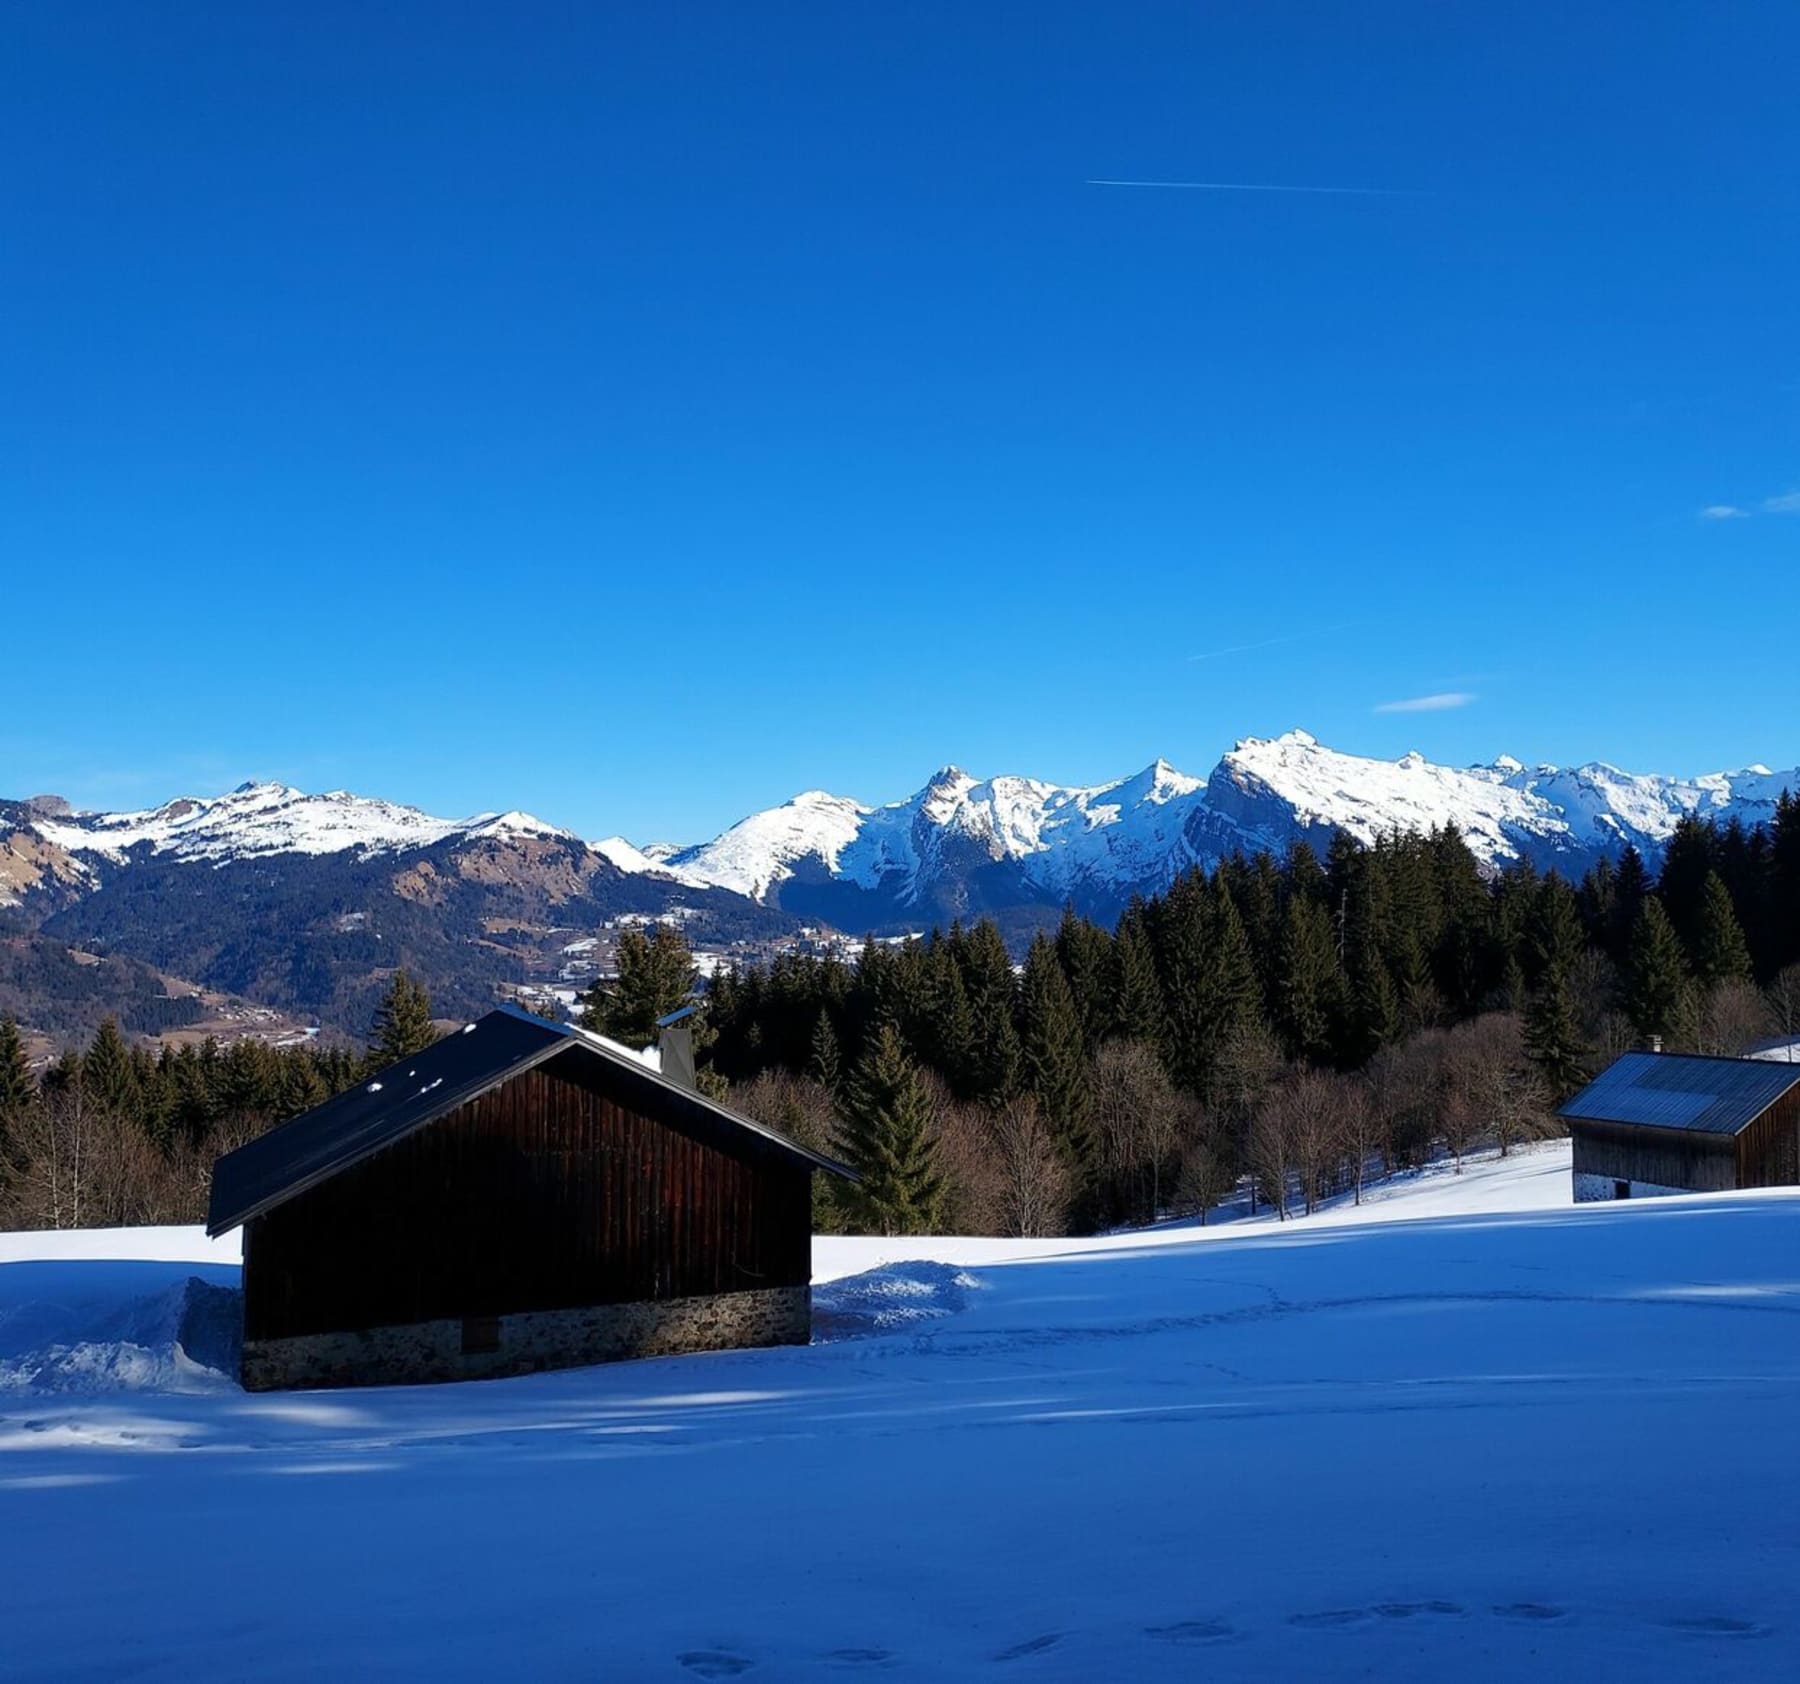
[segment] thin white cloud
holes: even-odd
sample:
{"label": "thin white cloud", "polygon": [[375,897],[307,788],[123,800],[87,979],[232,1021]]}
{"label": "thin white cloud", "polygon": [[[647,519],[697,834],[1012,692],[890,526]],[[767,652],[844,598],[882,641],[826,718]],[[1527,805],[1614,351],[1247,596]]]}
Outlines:
{"label": "thin white cloud", "polygon": [[1418,190],[1394,189],[1371,187],[1303,185],[1207,181],[1088,178],[1085,185],[1116,188],[1170,189],[1215,192],[1291,194],[1341,196],[1429,196]]}
{"label": "thin white cloud", "polygon": [[1258,640],[1206,650],[1186,657],[1189,663],[1204,662],[1327,635],[1354,628],[1365,623],[1359,619],[1321,627],[1313,627]]}
{"label": "thin white cloud", "polygon": [[1765,498],[1754,509],[1734,504],[1724,503],[1709,505],[1699,510],[1699,519],[1714,521],[1751,518],[1754,514],[1800,514],[1800,489]]}
{"label": "thin white cloud", "polygon": [[1413,713],[1451,710],[1468,706],[1478,699],[1472,692],[1443,692],[1377,704],[1374,711],[1381,714]]}

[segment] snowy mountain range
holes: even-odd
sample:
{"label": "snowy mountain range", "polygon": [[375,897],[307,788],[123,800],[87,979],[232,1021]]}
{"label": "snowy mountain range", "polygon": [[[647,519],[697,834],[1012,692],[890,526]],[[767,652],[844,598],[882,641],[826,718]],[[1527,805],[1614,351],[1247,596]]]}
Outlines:
{"label": "snowy mountain range", "polygon": [[[1490,869],[1522,857],[1576,874],[1596,857],[1634,843],[1654,864],[1681,815],[1768,821],[1782,789],[1800,790],[1800,769],[1775,774],[1760,766],[1695,778],[1627,774],[1607,765],[1529,768],[1513,759],[1458,769],[1409,755],[1393,762],[1341,754],[1296,731],[1237,743],[1203,779],[1158,760],[1133,776],[1086,787],[943,768],[907,799],[876,806],[815,789],[748,817],[697,846],[587,839],[518,811],[447,820],[398,803],[338,791],[316,795],[267,781],[135,812],[76,812],[56,797],[0,801],[0,1005],[52,1027],[103,978],[96,954],[359,1033],[384,979],[401,962],[425,979],[442,1010],[472,1016],[508,985],[559,975],[570,939],[631,918],[677,916],[697,944],[718,951],[758,951],[810,924],[887,934],[991,914],[1014,944],[1056,918],[1066,901],[1097,919],[1112,920],[1133,894],[1158,891],[1185,867],[1305,839],[1322,851],[1339,827],[1366,841],[1388,831],[1455,825]],[[145,1022],[167,1016],[166,1000],[144,1004]]]}
{"label": "snowy mountain range", "polygon": [[0,806],[0,847],[10,844],[11,874],[0,866],[0,905],[23,896],[29,856],[87,883],[143,860],[214,865],[292,855],[396,856],[447,845],[553,843],[588,857],[591,870],[723,893],[855,929],[931,916],[1075,903],[1099,914],[1162,886],[1185,867],[1305,839],[1322,849],[1339,827],[1366,842],[1385,832],[1456,825],[1480,860],[1495,869],[1520,857],[1572,871],[1632,843],[1653,860],[1683,814],[1766,822],[1782,789],[1800,790],[1800,769],[1777,773],[1759,765],[1694,778],[1629,774],[1602,762],[1568,769],[1501,758],[1488,765],[1450,768],[1411,753],[1393,762],[1339,753],[1299,729],[1271,739],[1244,738],[1202,779],[1160,761],[1116,782],[1072,787],[1014,775],[982,779],[947,765],[907,799],[877,806],[815,789],[745,818],[704,844],[636,846],[620,836],[585,844],[570,831],[517,811],[446,820],[388,801],[337,791],[314,796],[278,783],[248,783],[218,798],[183,798],[148,812],[74,813],[55,800]]}
{"label": "snowy mountain range", "polygon": [[1161,759],[1127,779],[1074,788],[1016,776],[982,780],[948,766],[906,801],[872,807],[818,790],[742,820],[715,839],[642,866],[823,917],[856,896],[891,913],[995,910],[1019,902],[1112,910],[1135,892],[1155,891],[1190,864],[1211,865],[1233,851],[1281,850],[1303,838],[1322,850],[1340,827],[1365,843],[1386,832],[1456,825],[1483,864],[1496,869],[1520,857],[1573,872],[1631,843],[1654,861],[1682,815],[1767,821],[1782,789],[1800,790],[1800,768],[1777,774],[1760,765],[1696,778],[1629,774],[1600,762],[1576,768],[1528,767],[1509,757],[1467,769],[1434,764],[1415,753],[1390,762],[1340,753],[1298,729],[1275,738],[1239,741],[1204,779],[1183,774]]}

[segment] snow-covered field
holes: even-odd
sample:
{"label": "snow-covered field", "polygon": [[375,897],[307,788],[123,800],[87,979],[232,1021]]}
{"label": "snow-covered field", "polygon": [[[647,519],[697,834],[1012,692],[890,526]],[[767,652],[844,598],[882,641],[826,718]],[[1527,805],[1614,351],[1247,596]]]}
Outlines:
{"label": "snow-covered field", "polygon": [[[190,1276],[229,1285],[233,1259],[189,1232],[0,1237],[0,1497],[0,1675],[37,1678],[402,1677],[787,1680],[872,1674],[929,1679],[1789,1678],[1799,1665],[1800,1190],[1570,1208],[1563,1145],[1402,1182],[1359,1210],[1061,1242],[822,1240],[818,1343],[809,1348],[685,1357],[468,1386],[249,1397],[167,1346],[172,1303]],[[42,1368],[59,1341],[90,1364]]]}

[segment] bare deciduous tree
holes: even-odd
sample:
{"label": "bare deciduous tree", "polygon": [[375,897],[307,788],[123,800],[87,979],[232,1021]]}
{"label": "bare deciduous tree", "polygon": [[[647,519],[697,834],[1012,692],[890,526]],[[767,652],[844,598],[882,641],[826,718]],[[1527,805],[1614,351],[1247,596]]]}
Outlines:
{"label": "bare deciduous tree", "polygon": [[1160,1204],[1164,1171],[1173,1159],[1179,1140],[1180,1100],[1160,1060],[1149,1043],[1114,1040],[1101,1047],[1093,1062],[1089,1083],[1103,1205],[1128,1221],[1154,1221]]}
{"label": "bare deciduous tree", "polygon": [[1723,1056],[1736,1056],[1770,1035],[1774,1028],[1774,1015],[1770,999],[1748,982],[1729,978],[1699,994],[1696,1015],[1696,1051]]}
{"label": "bare deciduous tree", "polygon": [[999,1231],[1008,1236],[1033,1237],[1060,1233],[1064,1230],[1070,1192],[1068,1171],[1036,1100],[1028,1095],[1015,1098],[992,1115],[989,1128],[999,1175],[998,1195]]}
{"label": "bare deciduous tree", "polygon": [[1791,1060],[1800,1058],[1800,1004],[1800,962],[1785,967],[1773,978],[1766,992],[1773,1032],[1787,1041],[1787,1057]]}

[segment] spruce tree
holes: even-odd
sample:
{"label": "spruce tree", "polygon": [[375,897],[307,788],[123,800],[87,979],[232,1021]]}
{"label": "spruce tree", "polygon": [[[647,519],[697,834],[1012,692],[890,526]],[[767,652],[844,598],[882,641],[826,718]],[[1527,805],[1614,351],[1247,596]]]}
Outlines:
{"label": "spruce tree", "polygon": [[985,917],[963,938],[961,956],[972,1029],[971,1066],[967,1084],[968,1096],[996,1108],[1019,1090],[1021,1055],[1015,1017],[1016,984],[1011,960],[997,926]]}
{"label": "spruce tree", "polygon": [[1165,1034],[1163,1004],[1154,958],[1140,919],[1127,916],[1120,924],[1114,946],[1114,961],[1116,1004],[1115,1023],[1118,1033],[1129,1039],[1142,1040],[1161,1047]]}
{"label": "spruce tree", "polygon": [[1111,940],[1099,926],[1075,914],[1072,905],[1065,905],[1054,946],[1080,1021],[1083,1049],[1090,1058],[1113,1029],[1116,1003],[1109,986],[1111,967]]}
{"label": "spruce tree", "polygon": [[1800,960],[1800,797],[1785,789],[1779,796],[1770,835],[1768,861],[1769,969],[1775,973]]}
{"label": "spruce tree", "polygon": [[23,1112],[36,1096],[36,1084],[32,1075],[24,1044],[23,1036],[16,1019],[9,1015],[0,1019],[0,1129],[6,1120]]}
{"label": "spruce tree", "polygon": [[849,1085],[839,1120],[844,1154],[861,1179],[850,1194],[868,1226],[885,1235],[931,1233],[938,1225],[946,1185],[936,1162],[933,1110],[928,1092],[892,1023],[883,1023]]}
{"label": "spruce tree", "polygon": [[1641,1035],[1667,1036],[1679,1019],[1688,985],[1683,947],[1657,895],[1648,895],[1641,905],[1628,956],[1623,1002],[1627,1016]]}
{"label": "spruce tree", "polygon": [[[437,1037],[433,1027],[429,995],[404,967],[396,972],[376,1009],[369,1039],[368,1065],[376,1069],[412,1056],[431,1046]],[[225,1059],[233,1068],[226,1073],[232,1087],[258,1082],[256,1073],[239,1067],[243,1061],[237,1050],[248,1043],[235,1043]]]}
{"label": "spruce tree", "polygon": [[1208,1014],[1206,1061],[1208,1083],[1221,1048],[1252,1026],[1262,1024],[1262,990],[1246,932],[1234,899],[1223,879],[1215,879],[1212,889],[1209,944],[1211,957],[1207,980]]}
{"label": "spruce tree", "polygon": [[1197,868],[1177,878],[1161,901],[1156,922],[1158,965],[1164,1003],[1164,1060],[1172,1082],[1199,1098],[1205,1091],[1212,1043],[1213,996],[1210,988],[1212,913],[1206,878]]}
{"label": "spruce tree", "polygon": [[1528,1055],[1538,1067],[1556,1099],[1564,1098],[1585,1080],[1590,1049],[1584,1042],[1570,992],[1570,979],[1583,947],[1581,909],[1574,893],[1559,875],[1551,872],[1541,886],[1526,940],[1538,975],[1525,1015],[1524,1044]]}
{"label": "spruce tree", "polygon": [[1523,1034],[1525,1051],[1542,1073],[1554,1099],[1562,1100],[1586,1080],[1591,1049],[1584,1041],[1571,997],[1567,972],[1560,969],[1544,973],[1528,1007]]}
{"label": "spruce tree", "polygon": [[1323,907],[1309,898],[1290,896],[1283,919],[1276,968],[1276,1018],[1279,1031],[1290,1056],[1315,1061],[1323,1059],[1329,1051],[1340,979],[1329,926]]}
{"label": "spruce tree", "polygon": [[1716,870],[1707,874],[1701,891],[1693,958],[1694,973],[1703,986],[1711,987],[1723,982],[1749,980],[1751,968],[1748,948],[1726,882]]}
{"label": "spruce tree", "polygon": [[691,1001],[698,976],[690,949],[677,928],[660,922],[649,937],[639,928],[628,929],[619,939],[616,954],[617,976],[598,980],[583,1001],[582,1025],[632,1048],[648,1047],[656,1040],[658,1020]]}
{"label": "spruce tree", "polygon": [[20,1030],[16,1020],[9,1015],[0,1019],[0,1189],[4,1188],[10,1165],[13,1140],[28,1108],[36,1097],[36,1084],[33,1079]]}
{"label": "spruce tree", "polygon": [[842,1076],[840,1047],[828,1012],[821,1007],[817,1017],[812,1037],[806,1073],[810,1079],[834,1095],[838,1090]]}
{"label": "spruce tree", "polygon": [[1043,1116],[1060,1143],[1077,1188],[1091,1178],[1093,1149],[1090,1121],[1091,1101],[1079,1014],[1053,945],[1041,934],[1033,939],[1025,964],[1021,993],[1021,1035],[1022,1069],[1025,1087],[1036,1096]]}
{"label": "spruce tree", "polygon": [[1712,875],[1715,834],[1710,825],[1690,814],[1679,819],[1665,847],[1656,890],[1670,921],[1691,955],[1697,953],[1707,878]]}
{"label": "spruce tree", "polygon": [[140,1092],[137,1072],[129,1049],[113,1017],[104,1018],[81,1061],[81,1085],[88,1099],[101,1110],[115,1117],[138,1118]]}
{"label": "spruce tree", "polygon": [[1613,883],[1611,919],[1604,940],[1608,951],[1617,963],[1622,965],[1626,962],[1644,901],[1652,891],[1648,871],[1641,855],[1634,845],[1628,844],[1618,860]]}

